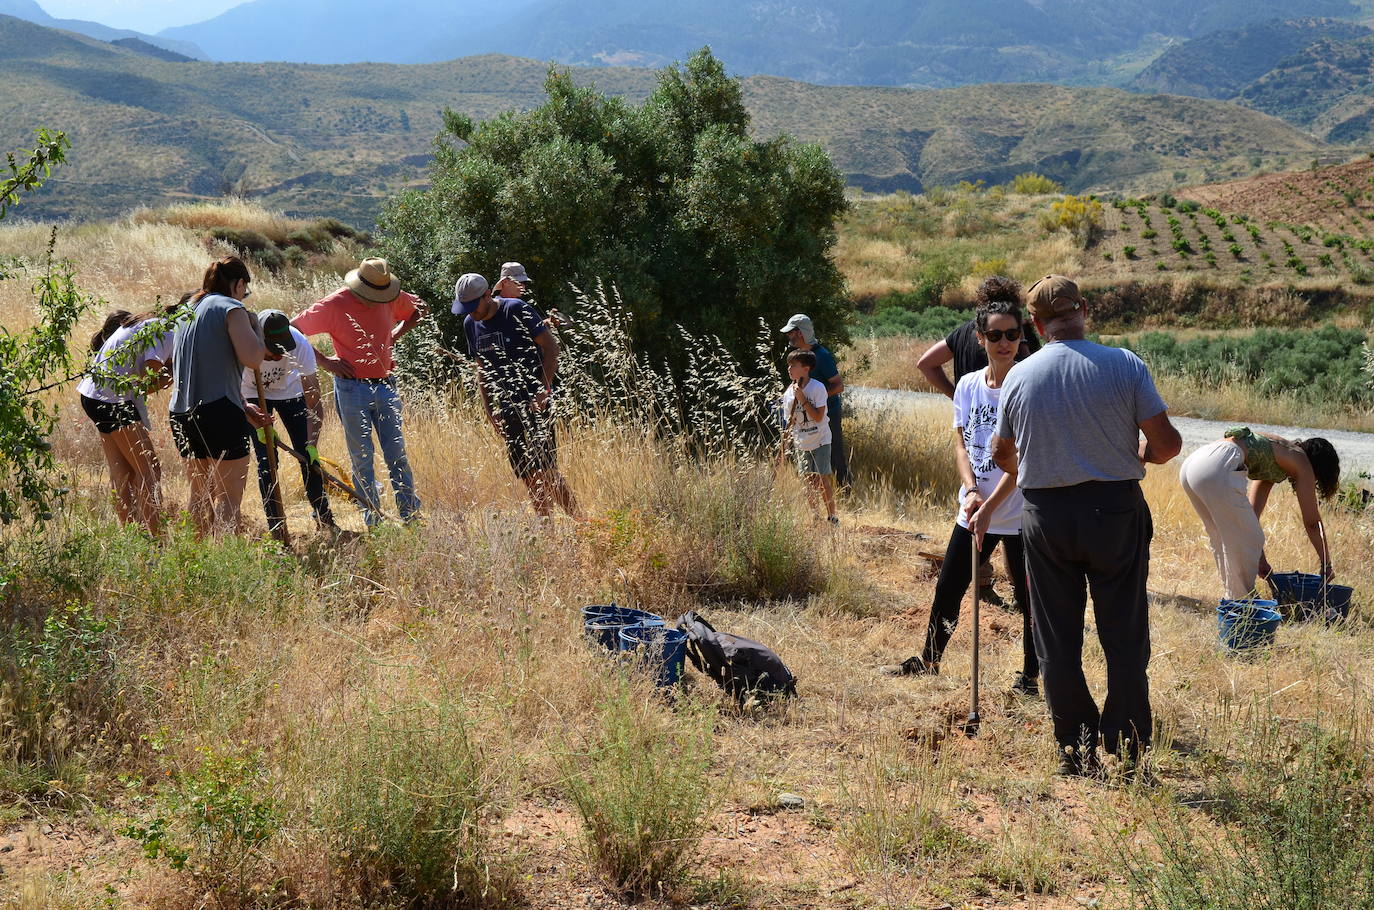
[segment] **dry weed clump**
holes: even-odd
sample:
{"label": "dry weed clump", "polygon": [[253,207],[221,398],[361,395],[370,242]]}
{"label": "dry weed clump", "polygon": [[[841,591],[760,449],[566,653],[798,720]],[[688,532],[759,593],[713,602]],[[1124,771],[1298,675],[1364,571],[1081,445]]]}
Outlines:
{"label": "dry weed clump", "polygon": [[309,226],[309,222],[292,219],[241,198],[233,198],[217,203],[203,202],[173,205],[157,209],[141,208],[130,214],[130,220],[135,224],[161,224],[177,226],[199,234],[215,228],[227,226],[258,232],[279,246],[289,245],[288,237],[292,232]]}

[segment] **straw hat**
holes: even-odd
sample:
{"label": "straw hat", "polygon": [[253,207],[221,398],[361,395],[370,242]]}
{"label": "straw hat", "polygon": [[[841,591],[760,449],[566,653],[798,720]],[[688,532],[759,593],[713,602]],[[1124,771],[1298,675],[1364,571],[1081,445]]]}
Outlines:
{"label": "straw hat", "polygon": [[386,260],[378,258],[364,259],[356,269],[347,273],[345,277],[345,285],[357,296],[366,301],[376,303],[388,303],[396,299],[400,293],[400,284],[398,279],[391,274]]}

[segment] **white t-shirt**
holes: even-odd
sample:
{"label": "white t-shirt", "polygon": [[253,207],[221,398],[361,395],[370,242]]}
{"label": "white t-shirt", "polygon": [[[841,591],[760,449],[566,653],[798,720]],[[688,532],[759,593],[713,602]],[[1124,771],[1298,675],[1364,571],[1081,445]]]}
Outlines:
{"label": "white t-shirt", "polygon": [[[289,330],[296,343],[295,349],[285,353],[281,360],[264,360],[260,367],[266,397],[273,402],[303,397],[302,377],[316,374],[317,357],[307,338],[292,325]],[[241,393],[246,400],[258,398],[254,375],[251,369],[244,369]]]}
{"label": "white t-shirt", "polygon": [[782,401],[782,414],[785,425],[792,435],[795,448],[800,451],[812,451],[833,441],[825,409],[827,405],[827,391],[825,385],[817,380],[811,378],[805,388],[805,395],[813,407],[822,409],[823,414],[818,422],[809,419],[803,406],[795,401],[795,383],[789,383],[784,393]]}
{"label": "white t-shirt", "polygon": [[[148,320],[131,326],[119,328],[109,336],[94,359],[91,372],[114,376],[127,376],[151,362],[170,364],[173,351],[173,332],[167,332],[148,347],[125,363],[107,363],[133,336],[147,325]],[[134,402],[142,416],[146,417],[144,396],[125,391],[116,391],[98,383],[96,378],[89,374],[78,384],[78,394],[90,399],[108,403]]]}
{"label": "white t-shirt", "polygon": [[[991,453],[991,441],[995,433],[1002,390],[989,388],[986,381],[989,367],[966,374],[960,379],[953,398],[954,428],[960,429],[979,491],[985,500],[991,496],[1005,472],[994,463]],[[1023,503],[1022,492],[1018,486],[994,514],[988,532],[996,534],[1020,534]],[[956,520],[961,527],[968,527],[960,508]],[[959,500],[960,505],[968,491],[961,485]]]}

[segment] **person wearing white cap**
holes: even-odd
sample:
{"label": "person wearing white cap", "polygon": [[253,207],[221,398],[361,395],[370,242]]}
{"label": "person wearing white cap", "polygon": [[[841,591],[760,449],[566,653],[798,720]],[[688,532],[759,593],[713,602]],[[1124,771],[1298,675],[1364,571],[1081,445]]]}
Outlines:
{"label": "person wearing white cap", "polygon": [[464,326],[470,352],[476,363],[479,392],[489,419],[504,441],[513,471],[527,486],[535,509],[542,517],[551,514],[554,505],[579,518],[577,503],[557,467],[557,442],[550,407],[558,360],[558,345],[552,333],[530,304],[518,299],[493,296],[485,277],[470,272],[457,279],[452,313],[465,317]]}
{"label": "person wearing white cap", "polygon": [[834,355],[824,346],[818,343],[812,320],[806,314],[796,314],[780,329],[794,350],[811,351],[816,357],[816,365],[810,376],[827,387],[827,412],[831,438],[831,461],[835,484],[843,489],[850,485],[850,473],[842,429],[842,394],[844,390],[844,381],[839,371]]}
{"label": "person wearing white cap", "polygon": [[507,262],[502,265],[500,274],[492,289],[496,298],[513,299],[521,299],[531,306],[549,328],[558,328],[570,321],[556,309],[550,309],[546,316],[535,303],[528,298],[529,285],[533,283],[524,266],[518,262]]}
{"label": "person wearing white cap", "polygon": [[373,430],[377,434],[401,517],[405,522],[417,517],[420,507],[402,433],[401,402],[391,375],[395,365],[392,355],[394,344],[417,324],[426,311],[424,303],[403,290],[384,259],[367,259],[346,275],[344,287],[315,303],[292,320],[292,325],[304,335],[329,334],[337,356],[331,357],[317,351],[318,365],[335,375],[335,405],[346,438],[357,492],[370,504],[365,511],[365,521],[370,528],[382,521],[375,477]]}

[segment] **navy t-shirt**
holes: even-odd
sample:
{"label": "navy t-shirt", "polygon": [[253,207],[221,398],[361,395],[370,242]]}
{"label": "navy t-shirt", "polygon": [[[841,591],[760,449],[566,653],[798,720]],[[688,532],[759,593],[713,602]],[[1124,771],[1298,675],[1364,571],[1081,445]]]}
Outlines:
{"label": "navy t-shirt", "polygon": [[515,298],[496,298],[497,310],[488,320],[479,321],[470,315],[465,318],[464,326],[470,353],[478,361],[482,384],[490,400],[493,413],[527,405],[544,388],[542,355],[534,339],[548,330],[539,315],[529,303]]}
{"label": "navy t-shirt", "polygon": [[[820,381],[824,386],[840,374],[835,357],[827,348],[819,344],[813,344],[811,349],[816,358],[816,364],[811,373],[811,378]],[[829,395],[827,401],[827,408],[829,416],[836,417],[841,416],[841,395]]]}

